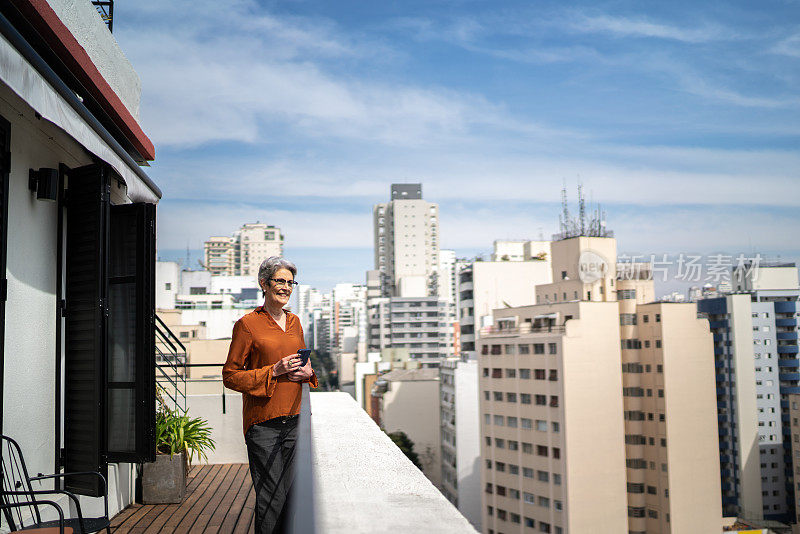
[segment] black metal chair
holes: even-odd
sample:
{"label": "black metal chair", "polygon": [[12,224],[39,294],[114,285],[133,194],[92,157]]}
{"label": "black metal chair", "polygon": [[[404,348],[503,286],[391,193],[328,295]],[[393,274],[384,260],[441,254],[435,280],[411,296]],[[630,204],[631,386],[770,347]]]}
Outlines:
{"label": "black metal chair", "polygon": [[[0,453],[2,460],[0,467],[0,479],[2,479],[2,488],[0,492],[0,505],[3,505],[3,513],[11,530],[40,529],[62,525],[82,534],[89,534],[105,530],[111,534],[108,510],[108,493],[106,478],[100,472],[81,472],[44,475],[40,473],[35,477],[29,477],[21,449],[15,440],[3,435],[0,439]],[[102,482],[101,486],[104,502],[104,516],[87,518],[83,517],[78,496],[66,490],[48,489],[34,490],[32,482],[66,477],[73,475],[87,475],[99,477]],[[74,503],[77,513],[77,518],[63,519],[63,512],[60,521],[43,521],[37,503],[38,496],[64,494]],[[33,520],[30,524],[23,526],[27,514]]]}
{"label": "black metal chair", "polygon": [[[13,508],[33,506],[38,507],[44,505],[49,505],[54,507],[58,513],[59,519],[57,522],[57,526],[41,528],[36,528],[32,527],[24,530],[27,534],[74,534],[73,528],[65,526],[63,511],[59,505],[54,502],[45,500],[37,501],[23,501],[12,504],[0,504],[0,508],[4,514],[8,511]],[[20,532],[24,532],[21,530],[11,530],[10,534]]]}

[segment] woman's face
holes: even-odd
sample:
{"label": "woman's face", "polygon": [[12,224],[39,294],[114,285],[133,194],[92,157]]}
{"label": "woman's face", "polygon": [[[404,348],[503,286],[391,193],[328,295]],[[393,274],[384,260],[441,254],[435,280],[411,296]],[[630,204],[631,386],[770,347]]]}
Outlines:
{"label": "woman's face", "polygon": [[289,270],[284,268],[279,270],[274,273],[271,280],[264,281],[262,287],[265,292],[265,303],[268,308],[282,308],[288,304],[292,291],[292,286],[277,283],[273,280],[278,280],[293,281],[293,275]]}

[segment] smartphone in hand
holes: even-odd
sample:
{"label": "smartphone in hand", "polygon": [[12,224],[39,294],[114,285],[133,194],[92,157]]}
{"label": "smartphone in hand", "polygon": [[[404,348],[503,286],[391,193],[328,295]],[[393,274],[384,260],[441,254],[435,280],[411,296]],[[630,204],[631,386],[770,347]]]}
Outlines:
{"label": "smartphone in hand", "polygon": [[301,358],[301,367],[305,366],[309,359],[312,351],[311,349],[299,349],[297,353]]}

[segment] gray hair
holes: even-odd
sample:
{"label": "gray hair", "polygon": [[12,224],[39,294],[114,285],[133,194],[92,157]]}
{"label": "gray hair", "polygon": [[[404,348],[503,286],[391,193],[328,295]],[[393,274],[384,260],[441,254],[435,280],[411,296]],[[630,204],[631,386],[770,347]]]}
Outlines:
{"label": "gray hair", "polygon": [[294,277],[296,277],[297,271],[295,264],[279,256],[271,256],[263,261],[259,267],[258,276],[258,280],[259,286],[274,275],[279,269],[286,269],[290,271]]}

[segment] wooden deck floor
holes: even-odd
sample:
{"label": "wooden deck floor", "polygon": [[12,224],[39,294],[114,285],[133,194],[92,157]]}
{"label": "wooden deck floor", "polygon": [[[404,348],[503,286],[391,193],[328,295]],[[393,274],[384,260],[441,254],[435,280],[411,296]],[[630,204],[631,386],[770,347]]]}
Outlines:
{"label": "wooden deck floor", "polygon": [[215,465],[194,466],[190,469],[187,494],[183,502],[179,504],[161,505],[147,505],[135,504],[127,508],[112,519],[111,530],[115,533],[202,533],[239,534],[252,532],[252,522],[254,511],[254,494],[247,464],[223,464]]}

